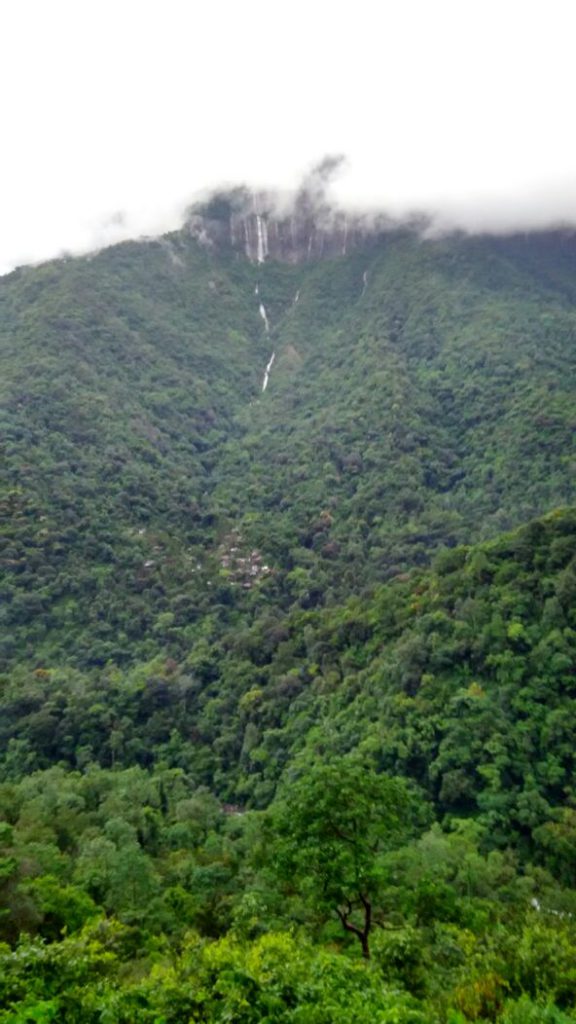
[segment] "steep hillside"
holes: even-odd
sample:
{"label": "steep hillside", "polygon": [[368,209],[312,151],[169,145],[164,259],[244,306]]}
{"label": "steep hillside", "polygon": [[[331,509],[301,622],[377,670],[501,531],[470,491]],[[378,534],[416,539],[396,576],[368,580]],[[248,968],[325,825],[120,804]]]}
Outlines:
{"label": "steep hillside", "polygon": [[415,571],[376,590],[372,598],[353,598],[340,606],[314,611],[293,610],[280,621],[272,604],[261,603],[256,621],[233,614],[202,621],[202,636],[180,663],[162,657],[124,674],[111,667],[87,677],[68,669],[19,671],[3,687],[0,741],[3,771],[8,776],[59,763],[78,769],[95,762],[103,767],[162,764],[185,769],[196,781],[212,788],[223,798],[261,806],[271,800],[280,777],[296,758],[339,756],[359,748],[374,757],[381,769],[409,777],[427,792],[441,818],[476,816],[489,831],[492,842],[533,843],[533,831],[555,815],[574,794],[574,711],[576,652],[576,514],[568,511],[555,513],[494,542],[440,552],[433,570]]}
{"label": "steep hillside", "polygon": [[346,256],[303,262],[249,261],[242,252],[204,240],[188,228],[162,240],[121,245],[91,257],[20,270],[0,281],[0,341],[3,357],[3,664],[31,660],[40,667],[66,660],[82,666],[128,663],[164,650],[179,659],[199,640],[208,610],[219,619],[252,617],[257,588],[266,587],[268,607],[321,606],[426,561],[434,547],[482,538],[574,499],[575,240],[562,234],[509,238],[422,240],[411,230],[366,234]]}
{"label": "steep hillside", "polygon": [[[27,1020],[98,1022],[103,1009],[115,1024],[158,1020],[251,1021],[344,1020],[352,1004],[356,1020],[386,1024],[447,1024],[500,1021],[504,1024],[569,1024],[573,1021],[576,894],[574,890],[574,705],[576,685],[576,512],[558,512],[486,545],[442,551],[433,567],[378,588],[373,598],[330,609],[292,612],[282,629],[273,621],[229,633],[192,651],[184,666],[160,660],[125,675],[111,669],[87,678],[66,670],[17,673],[3,690],[0,781],[1,1019],[11,1024]],[[246,813],[244,801],[270,808]]]}
{"label": "steep hillside", "polygon": [[[307,568],[306,548],[313,550],[313,576],[323,578],[323,592],[337,577],[348,587],[375,575],[390,575],[426,558],[435,545],[490,535],[574,496],[574,442],[573,387],[576,350],[573,299],[559,287],[551,292],[522,259],[522,242],[497,243],[493,240],[454,240],[432,243],[396,236],[336,264],[320,263],[306,279],[298,301],[272,332],[276,360],[267,397],[248,417],[242,455],[251,473],[238,472],[236,448],[217,465],[222,477],[215,496],[232,503],[234,517],[246,515],[252,535],[261,544],[268,532],[283,539],[296,566]],[[573,261],[562,267],[562,242],[558,239],[555,273],[565,272],[567,289],[574,280]],[[551,255],[542,239],[542,262]]]}
{"label": "steep hillside", "polygon": [[2,565],[8,584],[3,605],[12,639],[6,638],[6,656],[50,658],[53,637],[58,651],[63,643],[75,661],[100,663],[134,657],[131,649],[153,622],[159,591],[165,585],[193,592],[198,560],[219,541],[208,494],[216,450],[235,431],[234,414],[258,394],[269,351],[254,294],[253,269],[248,263],[231,272],[210,260],[203,250],[184,240],[126,244],[91,258],[68,261],[14,273],[0,282],[0,334],[4,365],[2,385],[4,547]]}
{"label": "steep hillside", "polygon": [[16,272],[0,280],[2,463],[0,503],[0,1024],[156,1024],[284,1022],[288,1024],[574,1024],[576,942],[575,838],[576,520],[575,503],[576,240],[563,233],[525,237],[424,239],[413,229],[350,221],[302,203],[293,219],[237,194],[193,213],[180,233]]}

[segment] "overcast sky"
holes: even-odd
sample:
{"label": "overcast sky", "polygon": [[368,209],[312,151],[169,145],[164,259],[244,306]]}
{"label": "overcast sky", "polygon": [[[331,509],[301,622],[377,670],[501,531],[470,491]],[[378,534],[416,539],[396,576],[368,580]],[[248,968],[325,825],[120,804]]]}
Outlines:
{"label": "overcast sky", "polygon": [[399,212],[429,210],[442,221],[475,229],[537,226],[561,220],[576,222],[576,136],[574,127],[576,4],[570,0],[213,0],[21,0],[3,5],[0,42],[1,138],[0,185],[0,273],[20,263],[98,246],[118,238],[176,227],[183,208],[200,189],[225,182],[287,187],[327,153],[346,153],[349,163],[333,188],[339,201]]}

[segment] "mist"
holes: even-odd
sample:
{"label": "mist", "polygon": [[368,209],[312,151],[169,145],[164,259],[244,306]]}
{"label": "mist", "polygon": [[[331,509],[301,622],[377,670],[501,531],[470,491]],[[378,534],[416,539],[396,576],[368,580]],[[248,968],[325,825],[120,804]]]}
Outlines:
{"label": "mist", "polygon": [[309,195],[316,186],[310,172],[326,154],[346,154],[324,170],[337,171],[326,192],[331,203],[355,210],[380,210],[395,218],[426,212],[437,230],[508,231],[576,224],[576,149],[572,135],[574,10],[569,2],[470,2],[407,0],[378,4],[365,0],[337,8],[325,1],[271,5],[259,0],[240,5],[221,0],[202,10],[181,0],[133,2],[51,0],[47,5],[14,4],[4,17],[5,54],[0,70],[3,105],[3,157],[0,187],[0,273],[22,264],[101,247],[125,238],[158,234],[181,225],[186,208],[207,190],[245,182],[250,188],[296,193],[304,180]]}

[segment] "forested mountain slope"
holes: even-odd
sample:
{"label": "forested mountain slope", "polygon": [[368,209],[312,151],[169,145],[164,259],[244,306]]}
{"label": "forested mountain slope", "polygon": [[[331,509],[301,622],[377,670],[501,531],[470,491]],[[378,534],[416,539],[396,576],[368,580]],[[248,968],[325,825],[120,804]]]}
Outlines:
{"label": "forested mountain slope", "polygon": [[255,623],[235,617],[205,623],[201,640],[181,662],[161,657],[123,673],[111,666],[87,676],[71,669],[16,670],[3,686],[1,739],[3,772],[9,776],[59,763],[74,768],[162,764],[186,770],[194,780],[235,803],[263,806],[272,798],[281,776],[298,756],[311,761],[360,749],[374,757],[382,770],[414,779],[433,801],[440,818],[475,815],[487,826],[495,843],[533,844],[533,833],[574,795],[574,697],[576,654],[576,515],[568,511],[555,513],[498,540],[477,547],[446,550],[437,556],[434,568],[411,573],[380,588],[371,597],[320,610],[294,609],[281,621],[265,606]]}
{"label": "forested mountain slope", "polygon": [[[441,552],[433,568],[384,585],[371,599],[353,599],[340,608],[293,612],[284,633],[248,631],[203,652],[205,660],[183,675],[172,663],[149,665],[126,677],[110,670],[98,677],[38,670],[4,688],[0,812],[0,1020],[12,1024],[33,1020],[101,1023],[218,1021],[338,1024],[348,1019],[385,1024],[464,1024],[475,1021],[509,1024],[569,1024],[573,1021],[576,894],[574,890],[574,703],[576,651],[576,513],[554,513],[492,543]],[[222,802],[222,796],[269,802],[265,812]],[[221,655],[220,675],[206,689],[206,662]]]}
{"label": "forested mountain slope", "polygon": [[[574,462],[576,323],[574,304],[576,242],[570,234],[424,240],[408,229],[365,237],[347,256],[301,263],[252,263],[237,252],[203,244],[186,229],[162,240],[121,245],[96,255],[17,271],[0,281],[0,340],[3,362],[3,569],[4,664],[32,660],[40,667],[64,660],[84,666],[135,661],[165,648],[167,625],[174,657],[190,650],[206,613],[253,615],[252,584],[267,587],[267,604],[279,608],[324,605],[427,560],[435,547],[489,536],[574,498]],[[267,389],[262,393],[264,370],[274,353]]]}
{"label": "forested mountain slope", "polygon": [[2,475],[0,487],[0,1024],[217,1024],[343,1024],[574,1024],[576,946],[575,843],[576,528],[574,430],[576,426],[576,239],[563,232],[503,238],[422,238],[415,229],[325,219],[320,230],[304,202],[297,219],[273,223],[257,205],[245,218],[222,196],[173,235],[17,271],[0,280]]}

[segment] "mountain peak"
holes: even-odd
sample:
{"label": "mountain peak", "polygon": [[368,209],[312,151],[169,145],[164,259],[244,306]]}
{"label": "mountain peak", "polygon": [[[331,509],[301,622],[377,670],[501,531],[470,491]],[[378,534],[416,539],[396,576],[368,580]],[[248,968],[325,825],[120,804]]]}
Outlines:
{"label": "mountain peak", "polygon": [[202,244],[244,254],[252,263],[263,263],[269,259],[296,264],[346,255],[368,238],[382,233],[391,227],[391,221],[383,214],[374,215],[337,209],[326,202],[324,196],[304,186],[290,197],[274,191],[254,191],[241,187],[215,193],[205,202],[197,204],[189,211],[186,227]]}

